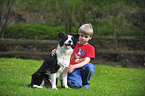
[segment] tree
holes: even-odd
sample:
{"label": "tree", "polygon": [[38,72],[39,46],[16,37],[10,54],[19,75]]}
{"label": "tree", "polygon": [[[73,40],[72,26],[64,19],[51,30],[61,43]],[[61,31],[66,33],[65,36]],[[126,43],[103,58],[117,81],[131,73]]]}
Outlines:
{"label": "tree", "polygon": [[2,33],[1,32],[2,26],[3,14],[3,0],[0,0],[0,34],[2,38]]}
{"label": "tree", "polygon": [[[0,23],[0,28],[1,38],[4,38],[4,34],[6,30],[7,24],[8,18],[9,20],[9,15],[11,7],[13,3],[13,0],[7,0],[7,3],[5,8],[4,11],[2,10],[1,15],[2,13],[0,20],[1,20]],[[2,9],[3,9],[3,0],[1,1],[2,7]],[[5,19],[4,24],[3,22],[4,19]],[[2,28],[2,23],[3,23],[3,27]],[[5,15],[5,18],[4,17]]]}

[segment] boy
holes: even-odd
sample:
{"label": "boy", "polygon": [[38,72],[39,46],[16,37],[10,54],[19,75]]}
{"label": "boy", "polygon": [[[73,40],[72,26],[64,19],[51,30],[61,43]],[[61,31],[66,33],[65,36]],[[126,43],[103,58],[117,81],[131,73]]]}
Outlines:
{"label": "boy", "polygon": [[71,56],[70,65],[71,66],[67,68],[68,74],[68,86],[74,88],[79,88],[83,87],[88,88],[90,84],[89,81],[90,79],[93,75],[95,71],[95,66],[91,63],[89,62],[94,59],[95,59],[95,50],[93,46],[88,43],[88,41],[92,39],[93,33],[93,29],[91,24],[86,24],[82,25],[79,29],[79,32],[77,33],[81,36],[79,36],[79,41],[78,41],[74,50]]}
{"label": "boy", "polygon": [[[67,68],[68,74],[68,86],[72,88],[80,88],[85,87],[83,88],[88,88],[90,84],[89,81],[90,79],[93,75],[95,71],[95,66],[91,63],[89,62],[94,59],[95,59],[95,50],[93,46],[88,43],[88,41],[92,39],[93,33],[93,29],[91,24],[86,24],[82,25],[79,29],[78,35],[79,33],[80,37],[79,35],[79,41],[78,41],[74,50],[71,56],[70,62],[70,66]],[[54,54],[55,48],[52,52],[52,56]]]}

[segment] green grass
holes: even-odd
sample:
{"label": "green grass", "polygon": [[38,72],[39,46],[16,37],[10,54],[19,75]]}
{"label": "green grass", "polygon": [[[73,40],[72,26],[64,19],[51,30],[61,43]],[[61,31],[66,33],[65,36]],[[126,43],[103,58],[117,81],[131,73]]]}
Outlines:
{"label": "green grass", "polygon": [[40,89],[27,87],[27,86],[31,81],[31,74],[35,72],[40,66],[42,64],[43,60],[28,60],[12,58],[0,58],[0,96],[145,96],[145,70],[143,69],[120,68],[102,65],[95,65],[96,67],[96,71],[90,81],[91,85],[90,85],[89,89],[82,89],[84,88],[79,89],[75,89],[71,88],[67,89],[63,88],[60,88],[60,82],[58,82],[58,90],[54,90],[50,88],[49,89],[45,88]]}

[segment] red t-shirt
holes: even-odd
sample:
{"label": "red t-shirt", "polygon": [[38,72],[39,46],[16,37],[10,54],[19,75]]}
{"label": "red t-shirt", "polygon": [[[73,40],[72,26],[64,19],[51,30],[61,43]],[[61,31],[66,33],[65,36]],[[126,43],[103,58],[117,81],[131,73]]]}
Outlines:
{"label": "red t-shirt", "polygon": [[73,51],[72,56],[71,54],[70,65],[74,65],[84,61],[86,57],[90,57],[92,61],[94,58],[95,60],[95,50],[93,46],[89,44],[84,45],[80,45],[77,41],[77,43],[74,50]]}

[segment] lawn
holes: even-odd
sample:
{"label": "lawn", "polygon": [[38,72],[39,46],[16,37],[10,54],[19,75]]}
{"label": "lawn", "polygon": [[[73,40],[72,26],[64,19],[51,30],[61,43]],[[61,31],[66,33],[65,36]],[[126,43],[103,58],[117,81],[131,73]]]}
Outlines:
{"label": "lawn", "polygon": [[43,89],[31,88],[27,87],[27,86],[31,81],[31,74],[35,72],[40,66],[42,64],[43,60],[31,60],[27,59],[7,58],[0,58],[0,96],[145,96],[145,71],[144,69],[126,68],[114,67],[103,65],[95,65],[96,67],[96,71],[90,81],[91,84],[89,88],[87,89],[82,88],[78,89],[68,88],[69,89],[61,88],[60,86],[60,82],[58,82],[58,90],[54,90],[50,88],[41,88]]}

